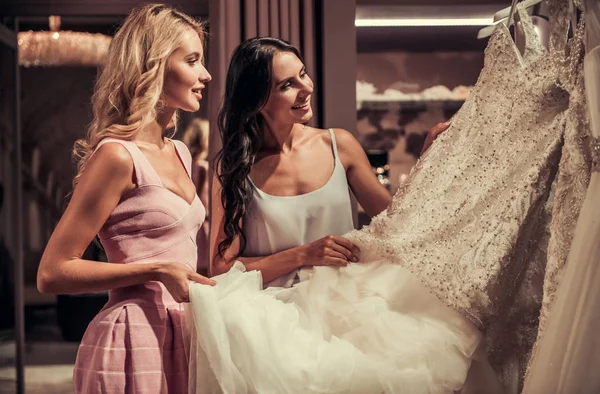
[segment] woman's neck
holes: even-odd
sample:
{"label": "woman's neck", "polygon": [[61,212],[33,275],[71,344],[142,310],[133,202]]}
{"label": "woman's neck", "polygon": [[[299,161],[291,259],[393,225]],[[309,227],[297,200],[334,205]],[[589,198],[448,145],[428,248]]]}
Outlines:
{"label": "woman's neck", "polygon": [[164,147],[165,143],[164,137],[167,129],[169,126],[175,112],[175,109],[170,109],[170,108],[162,111],[157,117],[157,119],[149,124],[137,133],[135,137],[135,141],[138,142],[156,145],[160,148]]}
{"label": "woman's neck", "polygon": [[277,124],[273,122],[265,122],[265,125],[263,129],[263,148],[271,150],[278,150],[284,152],[291,150],[297,135],[296,131],[305,126],[296,123],[286,124]]}

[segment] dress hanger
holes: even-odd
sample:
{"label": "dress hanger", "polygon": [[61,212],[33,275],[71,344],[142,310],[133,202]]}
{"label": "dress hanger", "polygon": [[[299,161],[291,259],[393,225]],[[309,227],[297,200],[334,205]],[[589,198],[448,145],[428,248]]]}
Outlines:
{"label": "dress hanger", "polygon": [[[495,15],[504,14],[507,9],[509,15],[501,19],[495,24],[480,30],[478,34],[478,38],[483,38],[491,35],[496,28],[498,23],[504,23],[508,29],[514,24],[514,41],[516,48],[520,54],[519,59],[520,62],[523,66],[524,62],[523,55],[525,54],[527,43],[527,38],[523,29],[520,16],[522,16],[517,12],[517,4],[520,0],[513,0],[511,6],[506,9],[501,10]],[[525,6],[529,5],[530,7],[537,6],[541,1],[526,0],[521,3]]]}
{"label": "dress hanger", "polygon": [[[541,0],[523,0],[521,3],[525,9],[532,9],[530,13],[532,21],[538,31],[542,44],[547,47],[548,43],[548,23],[549,17],[547,5]],[[486,38],[492,35],[497,23],[503,23],[510,28],[514,23],[514,17],[517,1],[510,6],[499,11],[494,16],[494,20],[495,24],[485,27],[478,32],[478,39]],[[570,5],[572,5],[572,1],[569,1]]]}
{"label": "dress hanger", "polygon": [[[499,11],[494,14],[494,22],[498,22],[508,17],[511,12],[511,10],[513,7],[512,5],[509,7],[507,7]],[[527,9],[542,2],[544,0],[523,0],[522,3],[524,8]]]}
{"label": "dress hanger", "polygon": [[516,6],[519,0],[513,0],[511,6],[505,9],[501,10],[497,13],[503,12],[508,9],[508,14],[503,18],[499,20],[494,19],[495,24],[490,25],[480,29],[477,35],[477,38],[480,39],[486,38],[492,35],[496,28],[496,23],[504,23],[508,29],[512,25],[513,21],[513,17]]}

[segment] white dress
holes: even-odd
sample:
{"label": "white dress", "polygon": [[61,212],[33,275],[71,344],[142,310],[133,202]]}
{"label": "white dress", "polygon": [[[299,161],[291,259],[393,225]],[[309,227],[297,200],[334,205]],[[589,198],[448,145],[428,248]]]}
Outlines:
{"label": "white dress", "polygon": [[[361,262],[339,269],[320,267],[299,270],[297,284],[290,288],[271,287],[263,290],[260,272],[246,272],[239,262],[227,273],[216,277],[217,286],[190,285],[191,313],[193,321],[190,373],[196,380],[189,386],[194,393],[452,393],[456,391],[491,394],[499,390],[480,351],[481,332],[512,306],[530,255],[538,246],[535,233],[557,168],[569,99],[556,84],[556,66],[532,34],[536,34],[529,20],[525,27],[529,45],[521,56],[505,26],[501,24],[489,41],[484,68],[474,89],[446,132],[441,135],[396,194],[389,209],[374,218],[371,225],[344,235],[361,248]],[[489,387],[476,389],[471,383],[478,379]],[[520,17],[525,21],[529,19],[519,6]],[[479,373],[471,376],[476,365]]]}
{"label": "white dress", "polygon": [[[330,178],[326,184],[318,189],[311,192],[295,196],[275,196],[264,192],[254,185],[250,177],[248,180],[253,190],[252,199],[243,220],[243,230],[247,240],[247,246],[243,253],[243,257],[257,257],[271,255],[301,245],[307,244],[331,234],[340,236],[354,229],[349,188],[344,167],[339,158],[334,131],[329,128],[334,162],[334,168]],[[293,271],[272,281],[264,286],[289,287],[298,280],[297,272]]]}

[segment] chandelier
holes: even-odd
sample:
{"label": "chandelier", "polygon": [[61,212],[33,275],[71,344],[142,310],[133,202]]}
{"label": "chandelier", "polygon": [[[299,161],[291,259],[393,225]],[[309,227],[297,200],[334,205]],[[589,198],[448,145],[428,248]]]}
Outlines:
{"label": "chandelier", "polygon": [[50,16],[50,31],[30,31],[18,33],[18,41],[19,64],[26,67],[35,66],[96,66],[103,63],[107,55],[111,37],[101,34],[67,31],[60,31],[60,16]]}

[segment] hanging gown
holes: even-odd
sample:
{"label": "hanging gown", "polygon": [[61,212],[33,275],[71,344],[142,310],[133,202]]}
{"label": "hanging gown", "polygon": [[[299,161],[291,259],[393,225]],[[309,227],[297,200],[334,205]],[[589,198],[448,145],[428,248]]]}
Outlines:
{"label": "hanging gown", "polygon": [[[260,272],[246,272],[239,262],[228,273],[218,276],[216,287],[190,286],[190,312],[193,322],[190,373],[197,380],[189,388],[196,393],[448,393],[462,389],[473,358],[486,373],[485,355],[481,356],[482,334],[513,307],[531,256],[544,247],[537,231],[546,225],[544,212],[549,209],[548,198],[558,168],[569,100],[568,94],[556,83],[557,67],[535,37],[535,31],[526,13],[518,7],[528,44],[521,56],[505,26],[500,24],[488,43],[483,70],[474,89],[448,129],[417,164],[387,210],[374,218],[370,226],[344,235],[361,248],[361,262],[341,269],[326,267],[303,268],[299,273],[300,282],[290,289],[274,288],[263,290]],[[498,387],[488,378],[490,386],[481,392],[492,393]],[[532,302],[531,313],[539,312],[539,303]]]}
{"label": "hanging gown", "polygon": [[524,394],[569,394],[573,393],[590,394],[600,392],[600,378],[596,372],[600,362],[598,347],[598,331],[600,324],[598,303],[600,299],[600,272],[597,267],[600,257],[600,222],[598,212],[598,201],[600,194],[600,114],[598,110],[600,94],[600,3],[594,0],[585,1],[586,43],[586,54],[584,63],[585,77],[585,90],[587,95],[590,121],[594,138],[590,145],[593,156],[593,172],[575,232],[563,278],[558,288],[553,307],[550,311],[547,326],[539,341],[525,385]]}
{"label": "hanging gown", "polygon": [[[591,135],[584,88],[583,67],[583,20],[570,26],[571,18],[575,11],[569,7],[570,0],[545,0],[549,13],[550,36],[548,56],[555,65],[556,83],[564,89],[569,98],[557,172],[536,230],[536,245],[526,259],[526,267],[512,303],[507,304],[507,310],[500,319],[495,319],[488,329],[486,335],[490,360],[503,382],[506,394],[520,393],[532,352],[533,345],[543,337],[549,314],[553,306],[557,290],[567,263],[567,257],[574,234],[576,222],[583,204],[590,178],[591,160],[589,147]],[[572,37],[567,39],[571,28]]]}

